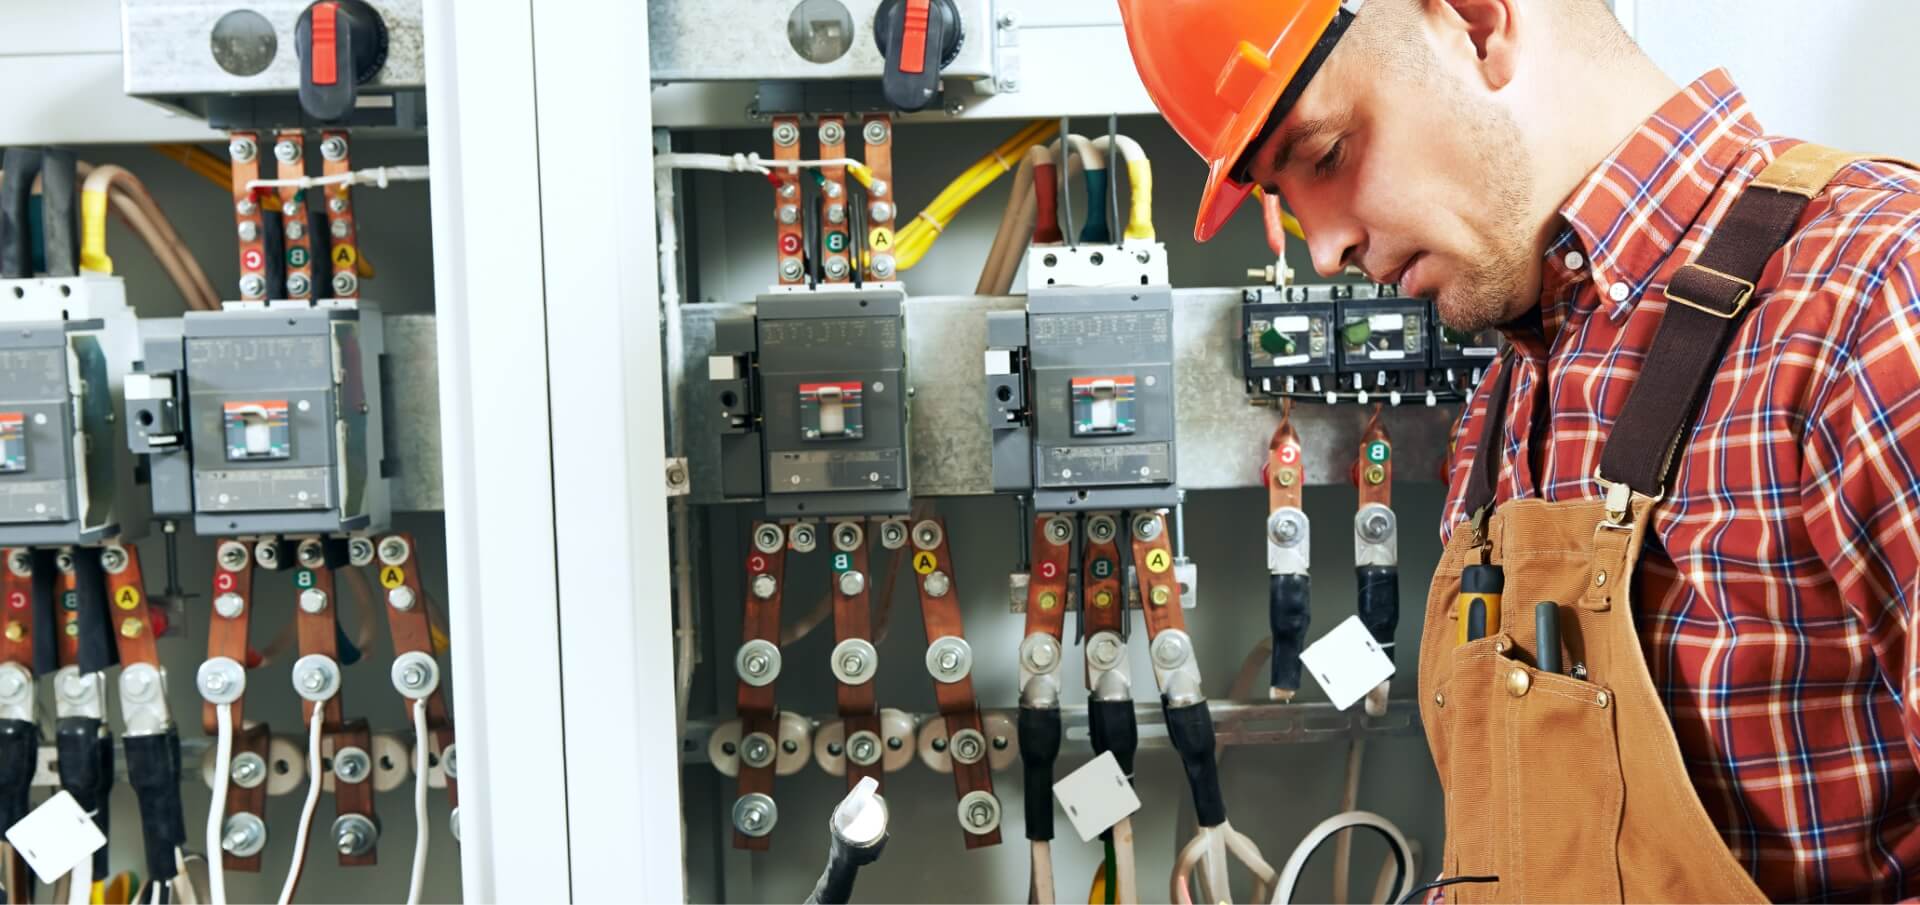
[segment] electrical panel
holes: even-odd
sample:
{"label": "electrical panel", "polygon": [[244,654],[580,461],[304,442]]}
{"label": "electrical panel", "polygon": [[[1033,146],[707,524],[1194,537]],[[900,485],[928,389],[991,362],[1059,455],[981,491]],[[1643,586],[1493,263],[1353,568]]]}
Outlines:
{"label": "electrical panel", "polygon": [[425,61],[422,0],[250,0],[120,0],[125,93],[204,119],[216,127],[320,121],[340,124],[418,127],[424,120]]}
{"label": "electrical panel", "polygon": [[156,512],[171,516],[193,515],[197,531],[209,535],[366,532],[384,529],[390,518],[379,362],[383,351],[382,321],[377,309],[363,303],[356,308],[280,307],[188,313],[177,326],[147,340],[145,368],[130,380],[128,438],[135,452],[149,455]]}
{"label": "electrical panel", "polygon": [[765,497],[770,515],[811,516],[906,513],[909,505],[906,363],[902,336],[904,295],[896,288],[828,290],[761,296],[755,318],[722,322],[716,328],[716,349],[709,361],[709,385],[723,416],[722,455],[723,493],[730,498]]}
{"label": "electrical panel", "polygon": [[0,317],[0,441],[0,545],[70,545],[145,534],[148,503],[136,488],[132,458],[119,449],[118,423],[123,414],[120,375],[138,359],[137,324],[118,278],[90,276],[4,280],[8,301]]}
{"label": "electrical panel", "polygon": [[[1001,492],[1031,493],[1036,512],[1171,507],[1179,502],[1174,436],[1176,413],[1172,292],[1136,267],[1126,286],[1060,286],[1050,267],[1036,267],[1025,311],[988,314],[987,402],[993,435],[993,484]],[[1108,255],[1130,261],[1118,248],[1107,247]],[[1156,248],[1141,253],[1163,259]],[[1068,251],[1062,248],[1044,250],[1058,256]]]}
{"label": "electrical panel", "polygon": [[1248,393],[1258,398],[1282,398],[1333,403],[1344,400],[1364,403],[1376,399],[1398,405],[1403,399],[1422,399],[1427,405],[1463,400],[1479,380],[1485,365],[1498,353],[1502,341],[1496,328],[1468,335],[1441,325],[1430,301],[1398,296],[1394,287],[1363,284],[1266,287],[1244,290],[1238,341],[1239,369]]}

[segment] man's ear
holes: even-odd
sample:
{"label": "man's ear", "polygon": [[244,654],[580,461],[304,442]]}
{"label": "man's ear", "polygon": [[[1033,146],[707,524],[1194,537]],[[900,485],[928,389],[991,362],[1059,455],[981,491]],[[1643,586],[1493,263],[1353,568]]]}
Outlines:
{"label": "man's ear", "polygon": [[1510,83],[1517,67],[1518,3],[1514,0],[1432,0],[1430,12],[1438,17],[1442,27],[1460,30],[1479,56],[1481,73],[1489,89],[1498,90]]}

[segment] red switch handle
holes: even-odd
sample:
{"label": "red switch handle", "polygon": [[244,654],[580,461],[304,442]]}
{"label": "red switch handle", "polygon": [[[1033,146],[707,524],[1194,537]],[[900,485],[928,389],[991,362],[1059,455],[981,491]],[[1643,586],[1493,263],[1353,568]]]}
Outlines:
{"label": "red switch handle", "polygon": [[323,2],[315,5],[313,9],[310,52],[307,57],[312,67],[312,82],[317,85],[335,85],[338,79],[337,54],[337,4],[333,2]]}
{"label": "red switch handle", "polygon": [[901,72],[918,74],[926,70],[926,42],[930,12],[930,0],[908,0],[904,20],[900,66]]}

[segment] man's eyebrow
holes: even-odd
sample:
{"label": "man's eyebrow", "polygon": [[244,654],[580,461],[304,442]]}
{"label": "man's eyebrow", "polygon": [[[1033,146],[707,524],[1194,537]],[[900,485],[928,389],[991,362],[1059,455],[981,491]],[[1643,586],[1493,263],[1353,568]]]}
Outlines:
{"label": "man's eyebrow", "polygon": [[1344,127],[1348,118],[1342,114],[1324,117],[1307,119],[1288,127],[1283,128],[1279,142],[1279,149],[1272,168],[1275,173],[1284,172],[1288,167],[1292,157],[1300,145],[1311,139]]}

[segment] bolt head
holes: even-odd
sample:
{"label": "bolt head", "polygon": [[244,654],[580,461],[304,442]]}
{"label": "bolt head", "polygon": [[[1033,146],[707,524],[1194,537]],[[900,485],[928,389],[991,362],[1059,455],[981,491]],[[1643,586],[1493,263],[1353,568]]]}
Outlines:
{"label": "bolt head", "polygon": [[862,573],[850,570],[841,574],[838,583],[842,595],[850,597],[860,594],[865,589],[865,579]]}
{"label": "bolt head", "polygon": [[959,657],[956,651],[949,650],[942,653],[939,659],[939,664],[943,670],[953,670],[957,668],[959,661]]}
{"label": "bolt head", "polygon": [[240,240],[244,242],[251,242],[259,237],[259,229],[257,223],[251,220],[239,222],[237,229],[237,233]]}
{"label": "bolt head", "polygon": [[235,139],[229,143],[229,154],[232,159],[242,162],[252,161],[258,151],[254,141],[246,139]]}
{"label": "bolt head", "polygon": [[418,665],[409,665],[402,672],[402,684],[409,688],[420,688],[425,686],[429,677],[426,669]]}
{"label": "bolt head", "polygon": [[333,276],[331,284],[336,295],[342,297],[349,297],[355,294],[357,290],[357,278],[351,271],[340,271]]}
{"label": "bolt head", "polygon": [[928,595],[936,598],[945,596],[951,588],[951,582],[944,572],[936,571],[927,575],[923,581],[924,589]]}
{"label": "bolt head", "polygon": [[889,136],[889,130],[886,123],[877,120],[868,122],[863,129],[863,137],[868,144],[878,144],[886,142]]}
{"label": "bolt head", "polygon": [[327,606],[327,594],[319,588],[307,588],[300,594],[299,603],[301,610],[310,614],[316,614],[324,611]]}
{"label": "bolt head", "polygon": [[239,286],[242,296],[248,298],[255,298],[263,295],[265,291],[265,282],[263,278],[256,275],[249,274],[239,279]]}
{"label": "bolt head", "polygon": [[139,637],[144,629],[144,623],[139,618],[129,618],[123,621],[120,630],[120,634],[124,637],[131,639]]}
{"label": "bolt head", "polygon": [[216,597],[214,601],[214,607],[217,614],[228,619],[237,618],[245,610],[245,600],[235,592],[224,592]]}
{"label": "bolt head", "polygon": [[[335,213],[344,213],[348,208],[348,203],[346,199],[342,197],[336,197],[329,200],[329,209]],[[343,222],[340,232],[343,235],[345,231]]]}
{"label": "bolt head", "polygon": [[883,201],[875,201],[870,204],[869,213],[871,219],[876,222],[883,222],[893,219],[893,210],[892,205]]}
{"label": "bolt head", "polygon": [[416,598],[411,589],[404,585],[400,585],[390,589],[387,596],[389,604],[395,609],[403,612],[412,610],[416,602]]}
{"label": "bolt head", "polygon": [[290,162],[300,159],[300,146],[291,140],[284,140],[276,143],[274,150],[274,157],[283,162]]}
{"label": "bolt head", "polygon": [[1058,661],[1058,651],[1052,644],[1043,644],[1034,646],[1031,652],[1031,658],[1033,665],[1042,669],[1050,667]]}
{"label": "bolt head", "polygon": [[406,541],[398,537],[390,537],[381,541],[378,548],[378,555],[383,563],[389,565],[399,565],[405,562],[410,554],[410,548]]}
{"label": "bolt head", "polygon": [[764,675],[770,667],[770,659],[764,655],[754,654],[748,656],[745,660],[744,665],[746,672],[754,676]]}
{"label": "bolt head", "polygon": [[230,686],[229,678],[223,673],[217,672],[208,675],[205,680],[205,684],[208,689],[214,692],[218,693],[226,691]]}
{"label": "bolt head", "polygon": [[307,277],[297,273],[288,275],[287,280],[287,288],[290,295],[297,296],[306,294],[311,288]]}
{"label": "bolt head", "polygon": [[297,241],[305,237],[305,227],[301,223],[297,222],[286,223],[284,231],[287,239]]}
{"label": "bolt head", "polygon": [[853,742],[849,752],[852,758],[858,761],[865,761],[871,758],[877,752],[874,743],[869,739],[862,738]]}
{"label": "bolt head", "polygon": [[754,576],[751,585],[752,592],[757,599],[766,600],[771,599],[776,593],[778,589],[778,582],[770,575],[765,573]]}
{"label": "bolt head", "polygon": [[1169,603],[1171,598],[1171,592],[1166,586],[1162,585],[1153,587],[1150,595],[1152,603],[1157,606],[1163,606]]}
{"label": "bolt head", "polygon": [[321,144],[321,150],[324,158],[328,160],[339,160],[345,157],[348,151],[348,146],[345,140],[337,136],[325,139]]}
{"label": "bolt head", "polygon": [[12,698],[27,689],[26,682],[23,677],[11,672],[0,674],[0,697]]}
{"label": "bolt head", "polygon": [[859,674],[866,668],[866,658],[861,654],[856,652],[845,655],[841,661],[842,671],[848,674]]}

